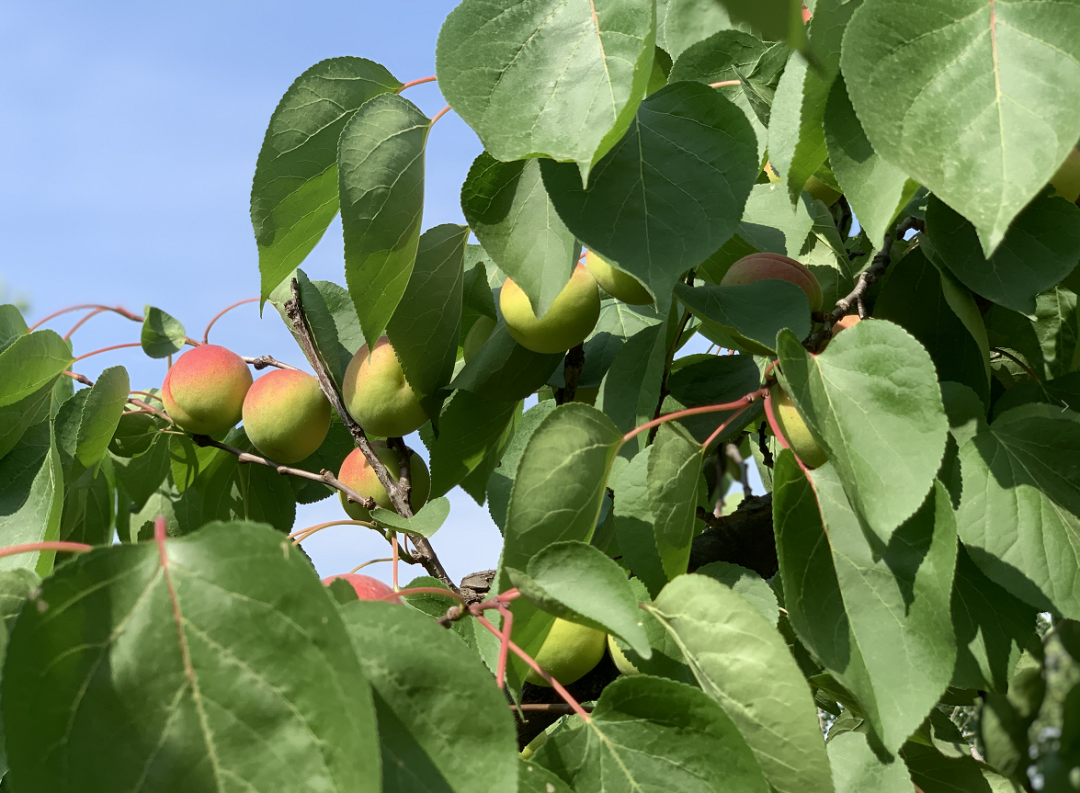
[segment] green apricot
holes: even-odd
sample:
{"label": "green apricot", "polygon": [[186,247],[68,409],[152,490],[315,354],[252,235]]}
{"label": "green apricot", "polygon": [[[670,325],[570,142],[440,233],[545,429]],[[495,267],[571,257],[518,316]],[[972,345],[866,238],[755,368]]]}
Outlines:
{"label": "green apricot", "polygon": [[521,345],[534,352],[550,354],[563,352],[583,342],[596,325],[600,311],[600,297],[596,282],[585,267],[578,264],[569,281],[541,319],[536,317],[528,297],[512,279],[506,278],[500,293],[500,308],[510,334]]}
{"label": "green apricot", "polygon": [[642,284],[631,275],[614,267],[601,257],[590,250],[586,254],[586,268],[602,289],[614,298],[631,305],[646,305],[654,303],[654,298]]}
{"label": "green apricot", "polygon": [[379,339],[370,353],[367,345],[362,346],[350,362],[345,373],[342,391],[346,407],[353,418],[370,434],[387,437],[401,437],[416,430],[428,421],[428,417],[405,377],[395,352],[386,336]]}
{"label": "green apricot", "polygon": [[770,387],[770,396],[777,425],[792,450],[807,468],[817,468],[826,463],[828,459],[824,451],[812,436],[808,427],[791,399],[777,383]]}
{"label": "green apricot", "polygon": [[[562,619],[557,617],[535,658],[541,668],[563,685],[571,684],[590,672],[603,657],[606,645],[606,634],[598,630]],[[547,682],[532,669],[525,678],[528,682],[542,686],[548,686]]]}

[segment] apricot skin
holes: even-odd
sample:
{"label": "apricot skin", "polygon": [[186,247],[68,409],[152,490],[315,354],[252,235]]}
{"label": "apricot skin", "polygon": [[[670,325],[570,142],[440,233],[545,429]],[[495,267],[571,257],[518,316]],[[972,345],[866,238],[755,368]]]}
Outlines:
{"label": "apricot skin", "polygon": [[597,254],[590,250],[586,254],[586,267],[601,288],[611,296],[630,305],[648,305],[654,303],[654,298],[642,284],[633,276],[614,267]]}
{"label": "apricot skin", "polygon": [[819,446],[793,402],[777,383],[770,387],[770,397],[774,414],[778,427],[794,453],[809,468],[817,468],[826,463],[828,459],[823,449]]}
{"label": "apricot skin", "polygon": [[783,255],[772,253],[755,253],[744,257],[733,263],[721,280],[721,286],[743,285],[770,279],[786,280],[797,285],[806,293],[811,311],[818,311],[822,308],[823,296],[820,285],[811,271],[799,262]]}
{"label": "apricot skin", "polygon": [[257,379],[248,392],[243,404],[243,424],[248,438],[262,454],[279,463],[293,463],[304,459],[317,450],[327,435],[331,420],[331,407],[314,376],[295,370],[276,369]]}
{"label": "apricot skin", "polygon": [[167,373],[161,388],[161,397],[167,413],[180,428],[193,434],[212,435],[223,433],[237,424],[241,419],[244,400],[253,380],[250,370],[241,357],[226,348],[215,345],[201,345],[182,354]]}
{"label": "apricot skin", "polygon": [[368,345],[364,345],[351,360],[344,377],[342,392],[346,407],[352,417],[370,434],[387,437],[401,437],[418,429],[429,419],[427,415],[406,379],[395,352],[386,336],[379,339],[369,354]]}
{"label": "apricot skin", "polygon": [[344,579],[353,587],[359,600],[382,600],[400,603],[400,599],[391,597],[396,593],[391,587],[375,578],[359,574],[352,573],[329,576],[323,579],[323,584],[329,586],[334,579]]}
{"label": "apricot skin", "polygon": [[[392,510],[393,506],[386,490],[360,450],[356,449],[345,458],[338,474],[338,480],[361,495],[373,498],[378,506]],[[415,512],[425,503],[430,492],[430,478],[428,470],[422,459],[415,452],[410,459],[410,477],[411,485],[410,504]],[[399,481],[399,467],[398,453],[382,441],[372,441],[371,444],[377,456],[386,467],[393,481]],[[370,520],[370,511],[359,504],[348,501],[345,495],[341,493],[341,502],[347,514],[355,520]]]}
{"label": "apricot skin", "polygon": [[853,326],[861,321],[860,317],[857,315],[851,314],[853,315],[846,315],[832,325],[831,333],[834,338],[837,335],[842,331]]}
{"label": "apricot skin", "polygon": [[537,319],[528,297],[512,279],[506,278],[500,293],[500,308],[511,336],[521,345],[534,352],[550,354],[563,352],[583,342],[596,325],[600,311],[600,297],[596,281],[585,267],[578,264],[569,281],[541,319]]}
{"label": "apricot skin", "polygon": [[[541,668],[563,685],[568,685],[578,680],[592,670],[603,657],[607,643],[606,633],[556,617],[555,622],[534,658]],[[545,687],[550,685],[532,669],[525,678],[528,682]]]}

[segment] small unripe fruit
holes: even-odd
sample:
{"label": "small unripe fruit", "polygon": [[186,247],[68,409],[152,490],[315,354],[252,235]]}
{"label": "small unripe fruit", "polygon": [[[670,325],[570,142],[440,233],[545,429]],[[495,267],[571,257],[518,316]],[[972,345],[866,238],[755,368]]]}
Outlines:
{"label": "small unripe fruit", "polygon": [[[557,618],[540,649],[534,657],[540,667],[561,684],[568,685],[578,680],[592,670],[603,657],[606,645],[606,634],[599,630]],[[527,682],[542,686],[550,685],[531,668],[526,677]]]}
{"label": "small unripe fruit", "polygon": [[616,641],[614,636],[609,635],[607,640],[609,652],[619,672],[624,675],[636,675],[641,673],[629,660]]}
{"label": "small unripe fruit", "polygon": [[215,435],[226,431],[236,425],[241,418],[244,400],[253,380],[250,370],[242,358],[226,348],[214,345],[201,345],[182,354],[167,373],[161,388],[161,397],[167,413],[182,430],[199,435]]}
{"label": "small unripe fruit", "polygon": [[330,576],[323,579],[323,584],[329,586],[334,579],[343,579],[349,583],[355,591],[359,600],[380,600],[391,602],[401,603],[400,598],[393,597],[396,591],[383,582],[369,576],[351,573]]}
{"label": "small unripe fruit", "polygon": [[843,317],[832,325],[831,334],[834,337],[842,331],[853,326],[861,321],[861,318],[857,315],[851,314]]}
{"label": "small unripe fruit", "polygon": [[597,254],[590,250],[586,254],[586,267],[600,287],[611,296],[625,303],[632,305],[646,305],[654,303],[654,298],[642,284],[631,275],[614,267]]}
{"label": "small unripe fruit", "polygon": [[367,344],[360,348],[346,369],[342,390],[345,403],[350,414],[368,433],[386,437],[400,437],[416,430],[428,421],[428,417],[409,384],[389,340],[384,336],[379,339],[370,353]]}
{"label": "small unripe fruit", "polygon": [[480,316],[472,325],[463,342],[463,357],[466,362],[470,360],[489,338],[497,325],[496,321],[486,316]]}
{"label": "small unripe fruit", "polygon": [[817,468],[826,463],[828,458],[811,434],[805,422],[791,399],[777,383],[770,387],[770,396],[774,414],[778,427],[792,450],[807,468]]}
{"label": "small unripe fruit", "polygon": [[257,379],[248,392],[243,404],[243,424],[248,438],[263,455],[279,463],[293,463],[304,459],[317,450],[327,435],[331,420],[331,407],[314,376],[295,370],[276,369]]}
{"label": "small unripe fruit", "polygon": [[1080,197],[1080,150],[1073,148],[1066,159],[1051,179],[1050,184],[1054,188],[1053,195],[1060,196],[1072,202],[1077,202]]}
{"label": "small unripe fruit", "polygon": [[600,311],[600,297],[596,282],[585,267],[578,263],[569,281],[541,319],[537,319],[528,297],[509,277],[505,280],[500,293],[500,307],[509,332],[517,342],[531,351],[548,354],[563,352],[583,342],[596,325]]}
{"label": "small unripe fruit", "polygon": [[810,311],[820,311],[823,300],[823,294],[819,283],[811,271],[799,262],[786,256],[773,253],[754,253],[737,260],[727,271],[721,281],[722,286],[744,285],[768,279],[786,280],[799,286],[807,295]]}
{"label": "small unripe fruit", "polygon": [[[338,475],[338,480],[361,495],[373,498],[378,506],[392,510],[393,506],[386,490],[360,450],[355,448],[344,460]],[[415,513],[425,503],[430,492],[430,479],[428,469],[419,455],[412,453],[410,457],[410,480],[411,484],[410,505]],[[385,465],[393,481],[398,482],[400,472],[398,453],[382,441],[372,441],[371,445],[380,461]],[[370,520],[370,511],[359,504],[348,501],[342,492],[341,501],[347,514],[355,520]]]}

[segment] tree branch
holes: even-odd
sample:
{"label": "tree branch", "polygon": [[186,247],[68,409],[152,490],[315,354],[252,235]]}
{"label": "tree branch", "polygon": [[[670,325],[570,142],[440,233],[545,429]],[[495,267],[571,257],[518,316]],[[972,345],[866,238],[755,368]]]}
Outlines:
{"label": "tree branch", "polygon": [[555,390],[554,396],[556,403],[560,405],[573,401],[577,390],[585,359],[584,354],[584,344],[582,343],[569,350],[566,354],[563,367],[564,386]]}
{"label": "tree branch", "polygon": [[[327,367],[314,342],[308,322],[303,310],[298,281],[292,278],[291,285],[292,298],[284,304],[284,310],[298,337],[303,351],[314,369],[322,390],[388,494],[395,511],[403,517],[412,518],[413,514],[409,500],[410,483],[406,476],[404,486],[395,481],[374,451],[363,429],[348,412],[340,392],[330,376]],[[445,570],[429,541],[421,536],[412,536],[416,552],[414,557],[430,575],[440,580],[454,591],[458,591],[456,586]]]}
{"label": "tree branch", "polygon": [[819,352],[821,345],[832,336],[832,325],[844,316],[857,304],[860,308],[860,316],[864,316],[862,301],[869,288],[881,278],[891,261],[891,249],[894,241],[892,235],[886,234],[882,247],[875,255],[870,266],[859,275],[851,292],[836,302],[835,308],[827,314],[815,315],[817,319],[823,323],[822,327],[810,335],[804,343],[805,348],[812,352]]}

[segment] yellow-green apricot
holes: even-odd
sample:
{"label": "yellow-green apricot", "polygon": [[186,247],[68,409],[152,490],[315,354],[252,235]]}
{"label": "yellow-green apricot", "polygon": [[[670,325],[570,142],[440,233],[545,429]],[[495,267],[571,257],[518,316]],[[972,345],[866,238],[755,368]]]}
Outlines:
{"label": "yellow-green apricot", "polygon": [[654,298],[642,284],[633,276],[614,267],[593,251],[589,250],[586,254],[585,266],[602,289],[614,298],[631,305],[646,305],[654,303]]}
{"label": "yellow-green apricot", "polygon": [[748,255],[736,261],[725,274],[720,283],[723,286],[743,285],[770,279],[785,280],[797,285],[806,293],[811,311],[820,311],[823,301],[823,294],[819,283],[811,271],[799,262],[781,254],[763,252]]}
{"label": "yellow-green apricot", "polygon": [[416,430],[429,420],[427,415],[406,379],[399,361],[388,339],[384,336],[377,341],[369,356],[368,344],[361,347],[346,369],[342,390],[346,407],[353,418],[370,434],[387,437],[400,437]]}
{"label": "yellow-green apricot", "polygon": [[497,324],[495,320],[483,315],[474,321],[463,342],[463,358],[467,363],[490,337]]}
{"label": "yellow-green apricot", "polygon": [[279,463],[298,462],[316,451],[326,437],[331,421],[331,407],[314,376],[296,370],[274,369],[256,380],[246,395],[243,405],[243,424],[247,437],[263,455]]}
{"label": "yellow-green apricot", "polygon": [[[568,685],[576,681],[592,670],[603,657],[606,645],[606,634],[599,630],[557,618],[540,649],[534,657],[541,668],[563,685]],[[543,678],[531,669],[525,678],[528,682],[542,686],[549,685]]]}
{"label": "yellow-green apricot", "polygon": [[[360,494],[374,499],[377,506],[392,510],[393,506],[386,490],[360,450],[355,448],[344,460],[338,474],[339,481]],[[412,453],[410,459],[410,480],[411,484],[410,505],[415,513],[426,501],[430,492],[430,477],[427,467],[419,455]],[[399,465],[398,454],[383,441],[371,441],[372,447],[380,461],[385,465],[393,481],[397,482],[399,478]],[[370,520],[370,511],[359,504],[348,501],[343,492],[340,497],[346,513],[355,520]]]}
{"label": "yellow-green apricot", "polygon": [[608,635],[607,641],[609,652],[616,666],[621,674],[626,675],[636,675],[641,673],[629,660],[626,655],[619,646],[614,636]]}
{"label": "yellow-green apricot", "polygon": [[500,293],[500,307],[509,332],[519,344],[535,352],[549,354],[563,352],[583,342],[595,326],[600,314],[600,299],[597,283],[584,266],[578,263],[569,281],[541,319],[537,319],[528,297],[512,279],[506,278]]}
{"label": "yellow-green apricot", "polygon": [[167,372],[161,388],[161,397],[167,413],[180,428],[193,434],[212,435],[224,432],[236,425],[241,418],[244,399],[253,381],[250,370],[242,358],[228,349],[215,345],[201,345],[182,354]]}
{"label": "yellow-green apricot", "polygon": [[1080,150],[1073,148],[1063,163],[1049,182],[1054,189],[1053,194],[1067,199],[1072,202],[1077,202],[1080,197]]}
{"label": "yellow-green apricot", "polygon": [[777,425],[792,450],[808,468],[817,468],[824,464],[828,458],[811,434],[805,422],[791,399],[777,383],[770,387],[770,397]]}

